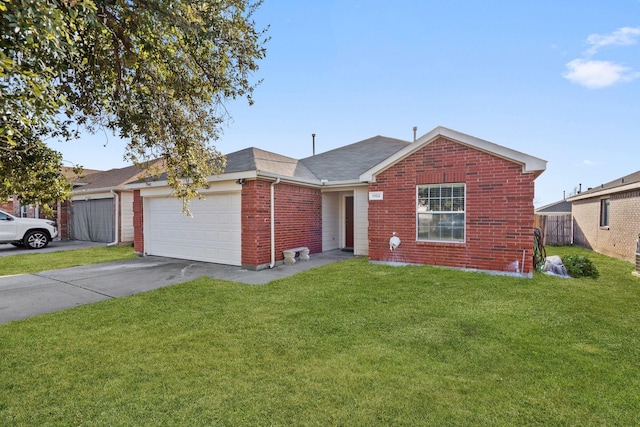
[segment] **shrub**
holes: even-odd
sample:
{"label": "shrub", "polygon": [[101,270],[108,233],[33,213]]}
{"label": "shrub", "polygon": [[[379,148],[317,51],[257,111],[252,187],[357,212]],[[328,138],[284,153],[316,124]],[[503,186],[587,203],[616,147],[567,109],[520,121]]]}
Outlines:
{"label": "shrub", "polygon": [[585,256],[571,255],[566,256],[562,257],[562,261],[567,271],[570,276],[575,278],[580,277],[588,277],[597,278],[599,275],[597,268],[591,260]]}

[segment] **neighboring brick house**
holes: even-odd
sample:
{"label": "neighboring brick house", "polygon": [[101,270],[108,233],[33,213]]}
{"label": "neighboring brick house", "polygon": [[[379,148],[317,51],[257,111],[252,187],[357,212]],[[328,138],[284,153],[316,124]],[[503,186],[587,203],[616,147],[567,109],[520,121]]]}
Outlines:
{"label": "neighboring brick house", "polygon": [[145,173],[144,167],[130,166],[103,171],[86,171],[74,180],[71,198],[67,201],[58,204],[58,223],[60,238],[65,239],[100,242],[105,243],[132,243],[134,239],[133,214],[133,192],[124,188],[126,183],[140,179]]}
{"label": "neighboring brick house", "polygon": [[587,190],[567,199],[572,203],[573,229],[573,236],[574,244],[579,245],[597,252],[634,262],[637,242],[640,232],[640,170],[615,180]]}
{"label": "neighboring brick house", "polygon": [[10,214],[14,214],[14,204],[13,199],[10,199],[10,200],[3,203],[0,203],[0,210]]}
{"label": "neighboring brick house", "polygon": [[[0,209],[12,214],[15,216],[25,218],[45,218],[44,210],[43,212],[38,205],[28,205],[22,204],[18,198],[14,197],[11,201],[3,205],[0,205]],[[67,167],[62,167],[61,172],[70,182],[74,182],[86,175],[100,171],[97,170],[85,169],[80,176],[75,172],[73,168]],[[50,207],[54,211],[48,215],[47,219],[55,220],[59,223],[59,217],[58,210],[61,204],[60,202]]]}
{"label": "neighboring brick house", "polygon": [[[546,161],[445,128],[439,127],[413,142],[378,136],[327,152],[299,160],[252,148],[227,155],[227,166],[223,174],[210,178],[211,187],[206,191],[204,200],[193,200],[190,206],[193,216],[183,215],[181,202],[173,197],[164,175],[153,181],[142,181],[124,186],[134,191],[135,250],[140,253],[236,265],[251,269],[271,267],[283,261],[283,250],[306,245],[312,254],[335,249],[352,250],[355,255],[367,255],[371,262],[394,264],[427,264],[531,277],[532,273],[534,179],[545,170]],[[391,250],[390,244],[393,235],[402,242]]]}

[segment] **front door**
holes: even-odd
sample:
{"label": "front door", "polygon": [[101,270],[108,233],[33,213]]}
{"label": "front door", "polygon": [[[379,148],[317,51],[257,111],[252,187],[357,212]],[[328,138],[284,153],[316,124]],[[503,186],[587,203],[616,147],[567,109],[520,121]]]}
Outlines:
{"label": "front door", "polygon": [[349,196],[345,198],[345,248],[353,249],[354,245],[354,196]]}

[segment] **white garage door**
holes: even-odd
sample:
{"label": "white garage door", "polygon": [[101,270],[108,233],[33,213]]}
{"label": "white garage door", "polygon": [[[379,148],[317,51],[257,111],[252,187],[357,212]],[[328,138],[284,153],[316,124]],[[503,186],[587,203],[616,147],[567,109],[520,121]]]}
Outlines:
{"label": "white garage door", "polygon": [[182,213],[182,202],[174,197],[146,198],[145,235],[145,252],[150,255],[162,256],[240,266],[241,262],[241,195],[238,193],[211,194],[202,200],[192,200],[190,204],[191,218]]}

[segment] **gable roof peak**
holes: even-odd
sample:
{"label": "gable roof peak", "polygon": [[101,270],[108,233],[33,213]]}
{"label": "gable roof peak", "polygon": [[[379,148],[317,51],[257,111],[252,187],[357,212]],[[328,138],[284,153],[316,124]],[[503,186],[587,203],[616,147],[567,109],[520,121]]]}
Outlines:
{"label": "gable roof peak", "polygon": [[443,126],[437,126],[434,129],[418,138],[412,143],[388,158],[384,161],[365,172],[360,177],[361,181],[369,182],[375,180],[375,175],[384,170],[440,137],[444,137],[456,142],[473,148],[508,160],[522,165],[524,173],[532,173],[537,176],[543,172],[546,168],[546,161],[509,148],[475,137],[453,130]]}

